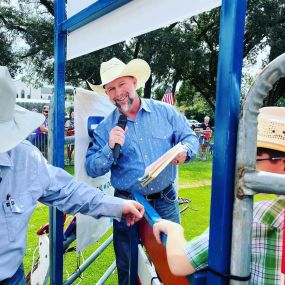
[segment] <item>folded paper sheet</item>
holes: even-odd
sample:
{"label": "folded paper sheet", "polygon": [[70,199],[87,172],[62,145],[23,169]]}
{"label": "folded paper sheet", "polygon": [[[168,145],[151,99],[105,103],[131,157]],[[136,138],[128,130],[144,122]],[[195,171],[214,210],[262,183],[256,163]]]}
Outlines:
{"label": "folded paper sheet", "polygon": [[145,171],[144,176],[138,179],[141,183],[142,186],[144,187],[148,184],[162,172],[165,168],[178,154],[179,153],[185,149],[185,147],[180,143],[179,143],[173,147],[154,162],[145,169]]}

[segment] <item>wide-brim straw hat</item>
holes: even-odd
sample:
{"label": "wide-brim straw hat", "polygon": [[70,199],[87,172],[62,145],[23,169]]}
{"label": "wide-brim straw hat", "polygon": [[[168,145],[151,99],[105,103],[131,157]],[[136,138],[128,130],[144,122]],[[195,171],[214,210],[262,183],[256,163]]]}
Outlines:
{"label": "wide-brim straw hat", "polygon": [[135,59],[131,60],[128,64],[123,63],[122,61],[116,58],[113,58],[108,61],[102,63],[100,68],[101,84],[99,85],[94,85],[88,82],[89,86],[93,90],[97,93],[104,95],[106,95],[104,85],[120,77],[127,76],[134,76],[137,80],[137,89],[144,86],[149,77],[150,77],[151,71],[149,64],[145,61],[141,59]]}
{"label": "wide-brim straw hat", "polygon": [[285,152],[285,107],[265,107],[260,109],[260,112],[258,118],[258,126],[257,147],[267,148],[280,151]]}
{"label": "wide-brim straw hat", "polygon": [[16,98],[17,92],[13,81],[6,66],[0,66],[0,138],[0,152],[5,152],[10,150],[15,147],[21,142],[26,139],[29,135],[31,133],[44,122],[45,117],[41,114],[29,111],[17,105],[16,104]]}

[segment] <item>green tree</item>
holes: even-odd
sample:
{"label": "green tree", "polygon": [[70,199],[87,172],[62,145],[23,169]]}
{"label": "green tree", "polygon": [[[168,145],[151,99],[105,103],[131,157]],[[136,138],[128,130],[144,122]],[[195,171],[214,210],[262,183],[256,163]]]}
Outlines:
{"label": "green tree", "polygon": [[0,44],[1,50],[0,65],[3,66],[8,66],[11,74],[13,77],[17,71],[18,70],[20,69],[20,65],[17,63],[17,59],[14,56],[12,49],[12,42],[5,34],[5,33],[0,31]]}
{"label": "green tree", "polygon": [[[68,62],[67,67],[66,79],[69,84],[78,85],[88,80],[94,83],[100,83],[99,68],[101,62],[115,56],[125,61],[138,57],[144,58],[151,64],[152,74],[144,90],[144,97],[151,97],[151,90],[155,96],[161,97],[167,86],[171,86],[172,92],[177,96],[177,89],[179,94],[178,102],[188,102],[187,97],[191,96],[189,92],[199,95],[213,111],[215,107],[216,78],[219,47],[218,41],[219,34],[220,7],[207,12],[186,20],[135,38],[128,42],[120,43],[102,50],[97,51]],[[40,84],[44,80],[53,83],[53,23],[54,11],[53,0],[25,0],[19,1],[19,7],[12,6],[9,0],[2,0],[5,5],[0,6],[0,16],[1,30],[9,40],[8,45],[16,46],[19,40],[24,42],[23,48],[13,49],[9,52],[14,59],[6,60],[15,70],[25,63],[30,79]],[[244,57],[254,65],[257,56],[266,46],[270,46],[270,52],[268,60],[272,60],[285,51],[284,29],[285,17],[285,0],[248,0],[248,5],[244,47]],[[272,104],[284,96],[284,79],[282,79],[273,87],[272,95],[264,104]],[[189,88],[179,90],[179,87],[187,84]]]}

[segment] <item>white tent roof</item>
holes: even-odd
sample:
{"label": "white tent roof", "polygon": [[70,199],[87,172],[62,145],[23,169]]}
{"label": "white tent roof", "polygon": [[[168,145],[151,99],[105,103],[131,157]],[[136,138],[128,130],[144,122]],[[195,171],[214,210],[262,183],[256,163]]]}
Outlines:
{"label": "white tent roof", "polygon": [[[67,39],[67,60],[75,58],[117,43],[171,24],[177,21],[181,21],[187,18],[221,5],[221,0],[134,0],[86,25],[70,33]],[[92,0],[69,0],[67,4],[67,16],[70,17],[96,1]]]}

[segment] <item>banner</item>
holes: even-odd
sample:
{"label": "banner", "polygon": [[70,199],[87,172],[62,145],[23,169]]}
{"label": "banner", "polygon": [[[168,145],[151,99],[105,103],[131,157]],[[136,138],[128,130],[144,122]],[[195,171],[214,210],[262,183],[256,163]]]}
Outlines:
{"label": "banner", "polygon": [[[110,182],[110,176],[109,172],[105,175],[97,178],[92,178],[87,175],[85,168],[85,156],[91,139],[88,133],[88,128],[90,135],[93,130],[103,118],[107,116],[115,107],[112,105],[107,96],[99,95],[94,92],[81,89],[76,89],[74,99],[75,123],[75,176],[77,181],[83,181],[92,186],[97,187],[106,194],[113,195],[114,190]],[[112,225],[112,219],[103,217],[97,220],[89,216],[77,214],[76,226],[77,244],[77,252],[80,252],[101,238]]]}

